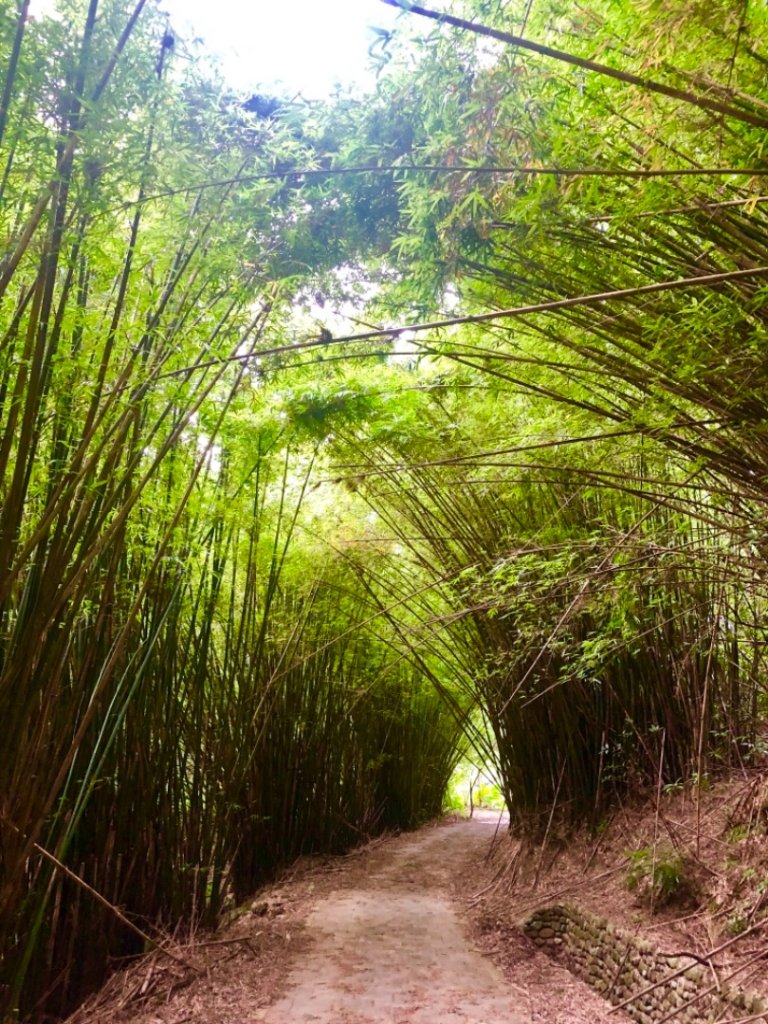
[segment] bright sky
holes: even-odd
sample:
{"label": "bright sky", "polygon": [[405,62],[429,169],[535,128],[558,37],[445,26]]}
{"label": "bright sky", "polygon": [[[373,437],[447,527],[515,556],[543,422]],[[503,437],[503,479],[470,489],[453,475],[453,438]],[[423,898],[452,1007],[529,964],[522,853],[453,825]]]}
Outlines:
{"label": "bright sky", "polygon": [[219,54],[225,78],[236,88],[255,89],[280,81],[288,93],[301,91],[308,99],[327,95],[336,83],[371,82],[367,69],[368,51],[376,36],[371,27],[391,29],[398,12],[376,0],[219,0],[158,0],[161,9],[170,14],[172,25],[187,38],[202,37],[206,49]]}

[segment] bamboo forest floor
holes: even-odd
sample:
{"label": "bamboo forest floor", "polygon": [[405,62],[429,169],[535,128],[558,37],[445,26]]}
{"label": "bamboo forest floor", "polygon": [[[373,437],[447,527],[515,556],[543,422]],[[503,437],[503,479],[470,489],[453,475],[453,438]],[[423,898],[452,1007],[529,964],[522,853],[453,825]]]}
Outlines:
{"label": "bamboo forest floor", "polygon": [[263,891],[215,936],[173,948],[180,961],[156,953],[116,976],[70,1020],[70,1024],[387,1024],[606,1024],[627,1020],[620,1012],[608,1017],[609,1004],[502,922],[489,920],[477,895],[495,873],[487,858],[500,822],[496,813],[482,812],[471,819],[429,825],[416,832],[377,840],[345,857],[301,862],[277,884]]}
{"label": "bamboo forest floor", "polygon": [[[708,963],[716,980],[737,977],[740,987],[768,996],[766,933],[768,924],[768,769],[738,773],[702,789],[670,787],[617,810],[595,832],[558,836],[553,828],[545,845],[523,844],[511,838],[495,813],[481,812],[470,820],[443,821],[410,833],[379,838],[341,858],[306,858],[233,914],[219,931],[153,954],[120,972],[70,1020],[69,1024],[505,1024],[624,1024],[628,1019],[524,937],[519,924],[536,908],[564,900],[580,904],[669,954],[690,956]],[[649,905],[642,866],[676,862],[681,873],[674,899]]]}

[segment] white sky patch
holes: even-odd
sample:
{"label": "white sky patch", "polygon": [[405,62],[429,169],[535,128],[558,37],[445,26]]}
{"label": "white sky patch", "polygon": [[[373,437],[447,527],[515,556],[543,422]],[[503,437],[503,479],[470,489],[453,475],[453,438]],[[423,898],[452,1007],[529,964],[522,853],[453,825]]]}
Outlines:
{"label": "white sky patch", "polygon": [[374,77],[368,69],[368,49],[376,41],[375,27],[390,31],[397,17],[396,11],[375,0],[280,0],[268,3],[236,0],[160,0],[160,10],[169,13],[173,27],[188,39],[201,38],[205,50],[218,54],[224,75],[232,86],[245,90],[267,88],[279,82],[288,93],[300,92],[307,98],[319,98],[330,94],[337,83],[348,85],[354,82],[370,85]]}
{"label": "white sky patch", "polygon": [[508,47],[507,44],[503,43],[499,40],[484,38],[478,45],[476,51],[477,66],[484,70],[489,70],[497,65],[502,55]]}
{"label": "white sky patch", "polygon": [[408,365],[412,365],[416,360],[419,351],[419,347],[414,340],[416,334],[412,331],[405,330],[400,332],[396,335],[393,347],[393,354],[388,358],[393,362]]}
{"label": "white sky patch", "polygon": [[294,305],[294,319],[296,334],[307,333],[324,328],[336,338],[375,329],[379,326],[365,319],[366,306],[378,295],[381,289],[377,283],[360,278],[356,269],[343,265],[332,272],[342,289],[347,292],[348,297],[342,301],[328,297],[320,290],[309,287],[299,294]]}
{"label": "white sky patch", "polygon": [[447,285],[442,294],[441,302],[441,306],[444,311],[449,314],[455,312],[458,308],[460,299],[458,291],[455,285],[451,283]]}
{"label": "white sky patch", "polygon": [[30,17],[41,17],[45,15],[54,15],[56,12],[56,0],[31,0],[28,13]]}
{"label": "white sky patch", "polygon": [[[301,93],[307,98],[325,98],[339,85],[348,86],[357,83],[370,88],[375,80],[368,49],[382,39],[377,30],[392,31],[398,16],[398,11],[375,0],[281,0],[274,2],[247,0],[153,0],[161,12],[169,16],[172,28],[191,45],[198,39],[197,50],[218,58],[223,76],[232,87],[246,91],[269,90],[279,83],[285,93]],[[31,0],[30,16],[54,15],[57,10],[56,0]]]}

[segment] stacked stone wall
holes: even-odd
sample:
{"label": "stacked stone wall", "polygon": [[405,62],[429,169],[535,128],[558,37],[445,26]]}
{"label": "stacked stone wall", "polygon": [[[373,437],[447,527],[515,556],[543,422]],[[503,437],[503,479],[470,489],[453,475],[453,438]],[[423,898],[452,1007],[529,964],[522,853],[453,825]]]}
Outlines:
{"label": "stacked stone wall", "polygon": [[768,1020],[768,1006],[759,996],[731,989],[718,989],[713,971],[689,957],[663,955],[650,945],[583,909],[570,905],[554,905],[539,910],[524,923],[525,934],[540,948],[563,956],[570,970],[616,1005],[632,997],[637,997],[623,1008],[639,1024],[658,1024],[670,1017],[680,1024],[698,1024],[742,1017]]}

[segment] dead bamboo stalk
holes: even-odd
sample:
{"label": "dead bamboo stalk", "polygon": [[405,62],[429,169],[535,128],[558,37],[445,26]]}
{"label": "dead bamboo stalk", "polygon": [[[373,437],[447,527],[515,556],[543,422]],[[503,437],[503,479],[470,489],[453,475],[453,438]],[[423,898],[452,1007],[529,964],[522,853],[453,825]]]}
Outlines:
{"label": "dead bamboo stalk", "polygon": [[[672,980],[686,973],[691,967],[690,963],[683,967],[677,969],[662,979],[648,986],[612,1007],[607,1014],[612,1015],[619,1010]],[[763,920],[753,925],[738,935],[727,940],[716,947],[711,948],[701,959],[708,960],[747,936],[756,932],[768,924],[768,920]],[[762,951],[760,957],[765,956]]]}
{"label": "dead bamboo stalk", "polygon": [[[113,904],[100,893],[64,864],[53,854],[36,842],[32,842],[32,846],[43,858],[47,860],[60,872],[89,894],[97,902],[113,914],[121,923],[138,936],[146,943],[174,961],[195,973],[199,973],[199,969],[161,944],[132,922]],[[21,831],[4,816],[0,815],[0,819],[10,829],[18,835],[22,835]]]}

